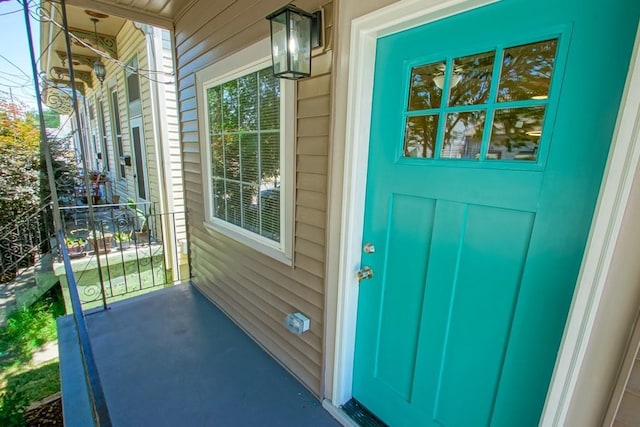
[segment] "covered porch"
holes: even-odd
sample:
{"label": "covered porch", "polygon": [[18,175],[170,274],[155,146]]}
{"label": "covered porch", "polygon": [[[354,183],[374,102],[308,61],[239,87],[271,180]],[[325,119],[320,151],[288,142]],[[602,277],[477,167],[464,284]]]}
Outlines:
{"label": "covered porch", "polygon": [[[110,309],[90,312],[85,315],[88,333],[112,426],[164,425],[271,426],[334,426],[338,424],[315,397],[191,284],[183,284],[113,304]],[[64,415],[66,427],[93,425],[74,317],[66,316],[58,320]]]}

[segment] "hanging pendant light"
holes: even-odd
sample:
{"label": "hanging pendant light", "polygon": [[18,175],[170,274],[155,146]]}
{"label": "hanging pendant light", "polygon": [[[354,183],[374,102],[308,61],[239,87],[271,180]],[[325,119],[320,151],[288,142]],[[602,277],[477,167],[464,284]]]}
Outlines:
{"label": "hanging pendant light", "polygon": [[[95,61],[93,65],[93,70],[96,77],[99,81],[101,85],[104,81],[106,76],[106,69],[99,56]],[[99,45],[99,41],[97,33],[97,29],[96,24],[97,26],[98,19],[94,18],[90,18],[94,25],[95,44],[96,50]]]}

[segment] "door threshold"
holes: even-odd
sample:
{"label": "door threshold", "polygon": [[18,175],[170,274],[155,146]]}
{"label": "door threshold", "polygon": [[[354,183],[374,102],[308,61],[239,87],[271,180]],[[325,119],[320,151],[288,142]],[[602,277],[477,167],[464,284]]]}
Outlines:
{"label": "door threshold", "polygon": [[352,398],[347,402],[339,407],[332,404],[329,400],[325,399],[323,402],[323,407],[344,426],[349,427],[388,427],[385,423],[378,418],[369,410],[363,405],[355,399]]}

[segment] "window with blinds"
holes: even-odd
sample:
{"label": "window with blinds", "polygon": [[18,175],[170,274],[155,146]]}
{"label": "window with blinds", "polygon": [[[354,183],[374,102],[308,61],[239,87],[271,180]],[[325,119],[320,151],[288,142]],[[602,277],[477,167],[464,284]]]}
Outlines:
{"label": "window with blinds", "polygon": [[213,217],[256,234],[274,242],[281,242],[281,140],[281,89],[279,79],[274,77],[270,66],[206,89],[206,100],[211,161],[211,179],[212,213]]}

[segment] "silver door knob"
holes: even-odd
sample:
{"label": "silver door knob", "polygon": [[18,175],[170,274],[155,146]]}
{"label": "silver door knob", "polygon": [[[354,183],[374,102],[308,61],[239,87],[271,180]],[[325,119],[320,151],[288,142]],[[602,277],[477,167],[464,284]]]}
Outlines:
{"label": "silver door knob", "polygon": [[373,271],[369,266],[364,266],[363,268],[356,273],[359,282],[365,279],[370,279],[374,276]]}

